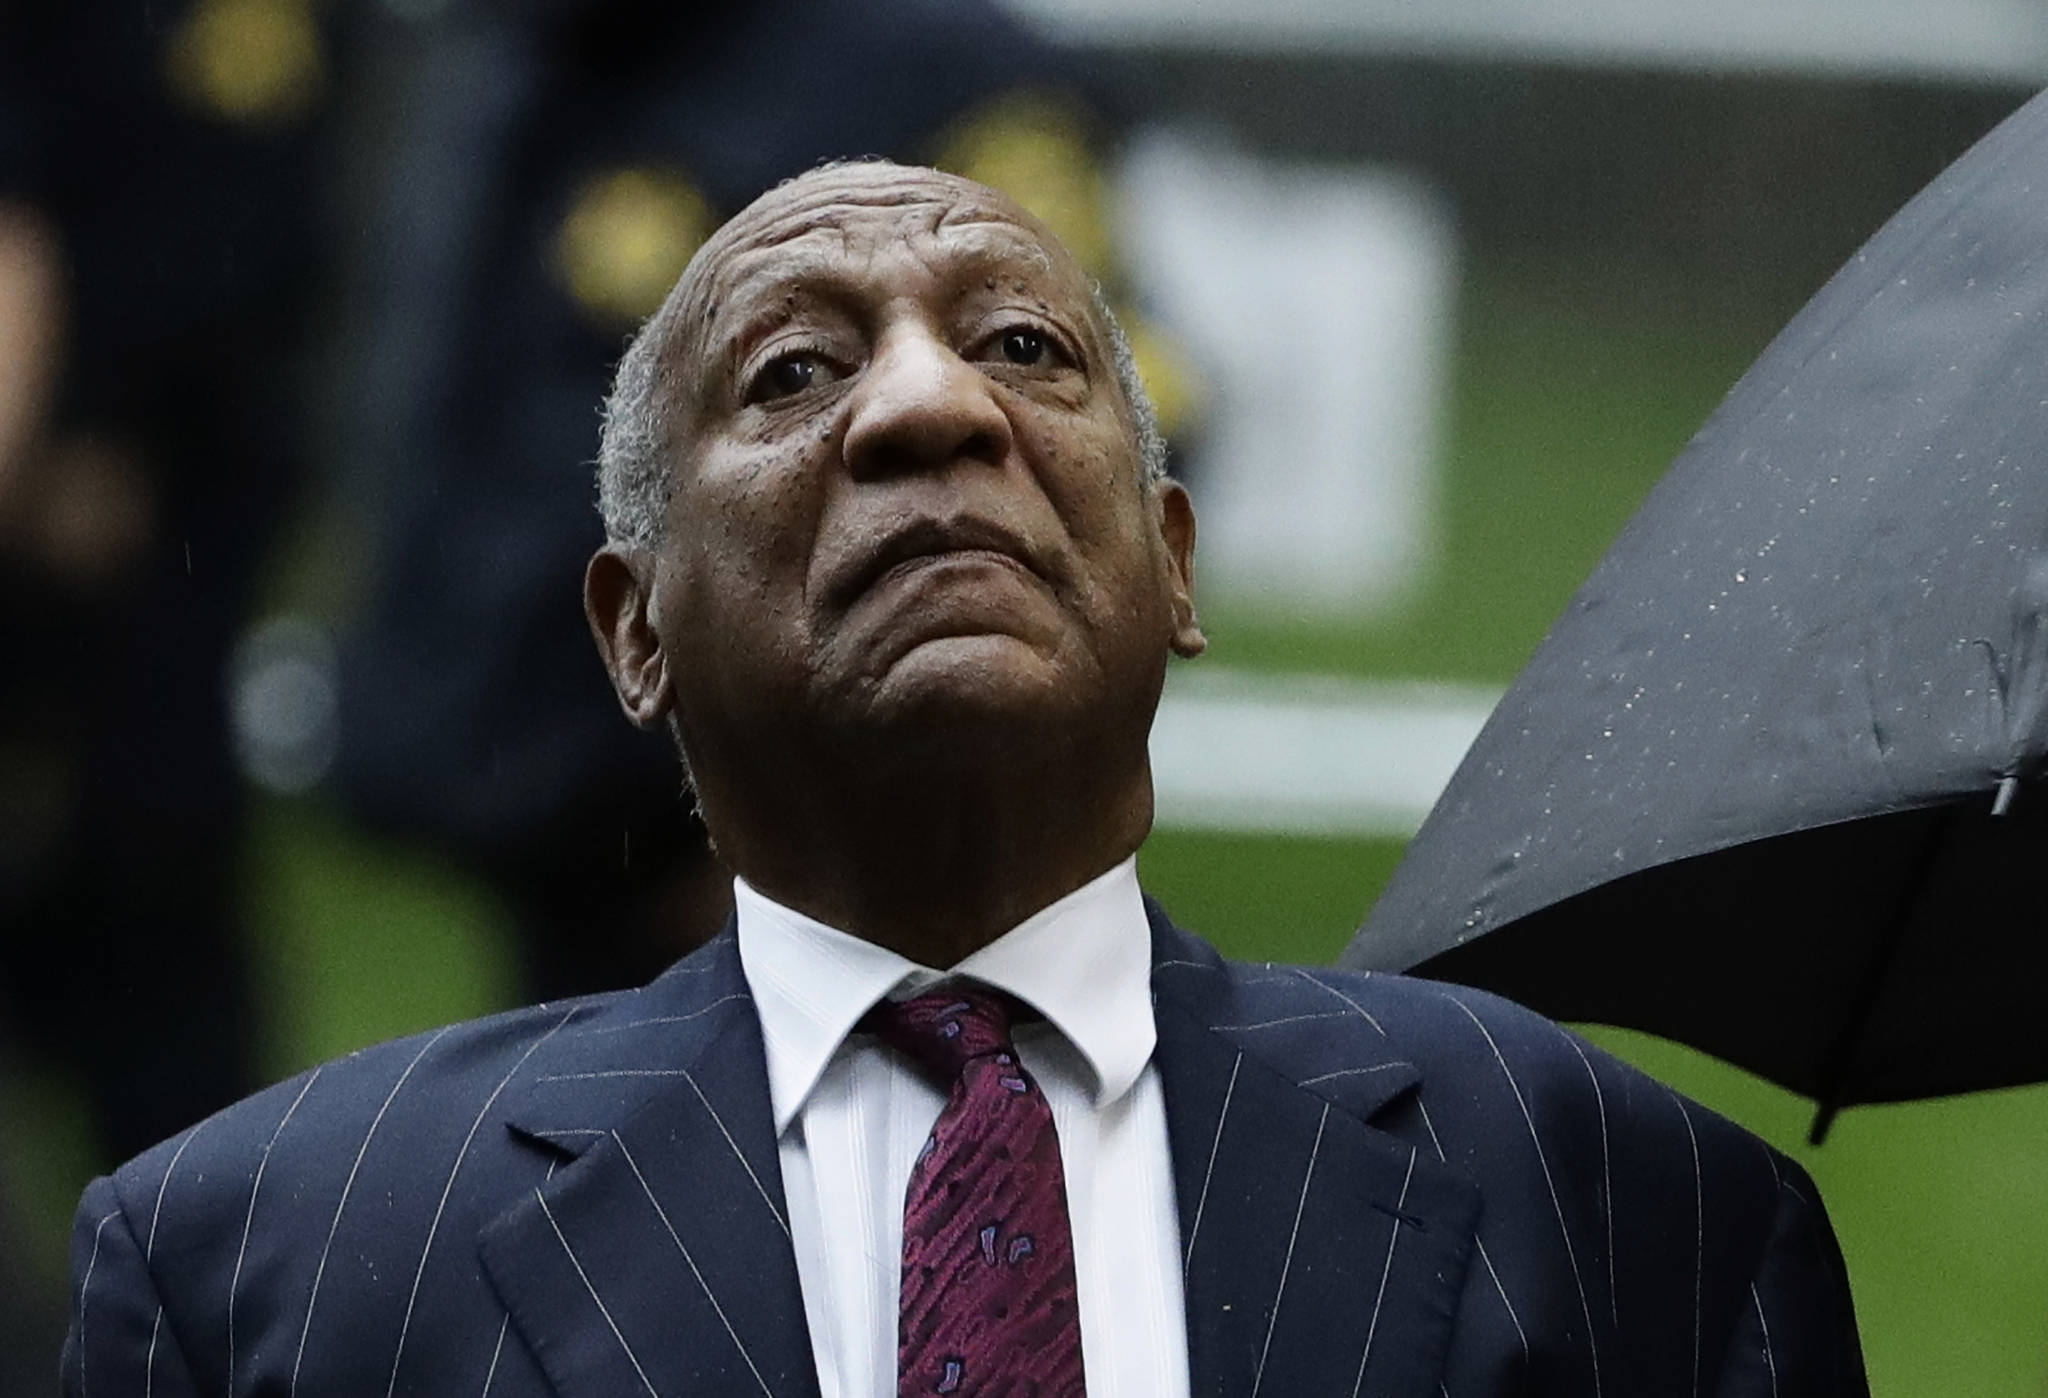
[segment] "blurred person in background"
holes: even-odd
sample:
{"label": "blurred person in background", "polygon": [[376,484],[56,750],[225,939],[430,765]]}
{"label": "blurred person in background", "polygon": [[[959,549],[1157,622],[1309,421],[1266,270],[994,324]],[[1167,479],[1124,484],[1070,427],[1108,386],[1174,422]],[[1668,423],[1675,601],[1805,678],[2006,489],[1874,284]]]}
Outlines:
{"label": "blurred person in background", "polygon": [[[243,798],[228,739],[224,671],[261,556],[298,476],[291,362],[312,266],[307,171],[323,90],[322,38],[306,6],[286,0],[173,0],[169,3],[16,5],[0,13],[0,651],[0,967],[0,1069],[59,1075],[84,1091],[91,1157],[111,1162],[221,1106],[255,1084],[256,1019],[246,967],[237,873]],[[22,1182],[53,1167],[32,1115],[14,1113],[0,1177],[0,1393],[44,1391],[62,1332],[54,1285],[40,1286]]]}
{"label": "blurred person in background", "polygon": [[642,982],[719,927],[731,898],[660,739],[619,726],[602,671],[590,663],[577,579],[601,536],[585,469],[597,442],[594,412],[625,336],[653,310],[709,230],[764,189],[829,157],[874,152],[931,160],[1008,189],[1060,231],[1095,276],[1115,284],[1097,157],[1101,87],[986,0],[797,0],[793,3],[644,5],[615,0],[507,0],[450,5],[412,23],[369,13],[362,39],[371,74],[362,145],[377,152],[357,186],[367,230],[351,250],[335,438],[348,497],[371,502],[375,582],[368,605],[342,650],[338,784],[364,824],[446,851],[500,892],[520,931],[527,993],[538,999]]}
{"label": "blurred person in background", "polygon": [[321,31],[299,0],[187,0],[183,3],[16,6],[0,19],[0,591],[0,643],[15,662],[0,668],[0,1027],[72,1069],[88,1089],[105,1158],[116,1158],[215,1109],[253,1084],[254,1017],[243,954],[236,871],[242,795],[228,735],[224,671],[263,551],[299,477],[293,364],[314,263],[308,177],[325,76]]}

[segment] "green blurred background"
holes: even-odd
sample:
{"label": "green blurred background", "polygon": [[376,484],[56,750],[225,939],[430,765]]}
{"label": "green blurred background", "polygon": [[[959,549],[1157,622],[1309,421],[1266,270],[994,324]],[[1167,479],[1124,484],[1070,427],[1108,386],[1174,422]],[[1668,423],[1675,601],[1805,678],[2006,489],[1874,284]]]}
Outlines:
{"label": "green blurred background", "polygon": [[[1299,157],[1387,161],[1427,173],[1456,211],[1462,253],[1441,470],[1443,560],[1406,607],[1373,621],[1273,623],[1219,604],[1206,608],[1214,664],[1239,669],[1506,684],[1653,480],[1773,332],[1887,214],[2024,95],[2009,86],[1582,71],[1536,65],[1161,53],[1147,60],[1165,102],[1231,125],[1246,142]],[[1875,1392],[1883,1398],[2048,1395],[2048,1087],[1847,1113],[1822,1150],[1804,1146],[1810,1105],[1738,1071],[1649,1037],[1595,1029],[1599,1041],[1767,1138],[1806,1164],[1826,1194],[1852,1272]],[[483,891],[432,858],[365,838],[318,797],[263,797],[245,854],[271,1074],[279,1075],[374,1040],[504,1006],[513,995],[507,914]],[[1344,945],[1400,856],[1398,841],[1159,830],[1141,858],[1145,881],[1181,921],[1236,956],[1326,963]],[[27,1071],[3,1117],[35,1129],[0,1133],[0,1148],[19,1157],[37,1227],[27,1265],[60,1282],[65,1231],[89,1153],[65,1082]],[[275,605],[320,611],[325,543],[318,520],[276,561]]]}

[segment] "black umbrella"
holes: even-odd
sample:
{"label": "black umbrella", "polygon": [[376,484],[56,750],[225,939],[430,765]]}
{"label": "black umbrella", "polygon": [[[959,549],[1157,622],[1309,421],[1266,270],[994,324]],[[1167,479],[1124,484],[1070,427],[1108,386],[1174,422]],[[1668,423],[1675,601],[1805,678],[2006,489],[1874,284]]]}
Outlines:
{"label": "black umbrella", "polygon": [[2044,93],[2002,124],[1896,215],[1778,336],[1661,481],[1494,713],[1342,961],[1352,967],[1406,970],[1493,989],[1560,1018],[1624,1025],[1679,1039],[1819,1100],[1816,1141],[1837,1108],[2048,1080],[2048,100]]}

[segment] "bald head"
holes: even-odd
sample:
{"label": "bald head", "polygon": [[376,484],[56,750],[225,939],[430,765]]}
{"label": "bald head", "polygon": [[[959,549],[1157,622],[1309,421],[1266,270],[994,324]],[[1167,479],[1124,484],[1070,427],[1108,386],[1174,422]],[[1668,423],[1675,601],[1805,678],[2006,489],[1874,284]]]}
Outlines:
{"label": "bald head", "polygon": [[[1020,239],[1054,284],[1071,292],[1114,375],[1131,432],[1133,470],[1146,480],[1164,476],[1165,446],[1128,342],[1100,292],[1050,230],[1008,196],[970,180],[935,170],[870,159],[822,166],[768,191],[719,228],[697,252],[660,309],[641,327],[622,358],[604,413],[598,472],[599,506],[611,542],[652,546],[660,539],[675,468],[687,457],[690,427],[708,377],[723,369],[719,328],[751,310],[772,310],[772,305],[749,306],[748,297],[767,303],[803,284],[812,267],[832,259],[845,260],[855,226],[872,238],[874,210],[898,211],[889,225],[906,235],[915,230],[1001,242],[1014,254]],[[879,247],[862,247],[862,255],[879,254]]]}

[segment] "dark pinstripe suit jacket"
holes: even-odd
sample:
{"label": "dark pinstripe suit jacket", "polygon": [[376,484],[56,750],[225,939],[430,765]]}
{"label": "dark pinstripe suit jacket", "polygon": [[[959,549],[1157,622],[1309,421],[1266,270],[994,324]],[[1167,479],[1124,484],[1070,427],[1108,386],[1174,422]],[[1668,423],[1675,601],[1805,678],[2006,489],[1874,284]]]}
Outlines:
{"label": "dark pinstripe suit jacket", "polygon": [[[816,1395],[816,1383],[783,1203],[758,1026],[730,931],[643,990],[527,1010],[372,1048],[266,1090],[92,1184],[80,1208],[64,1384],[76,1398],[202,1394],[479,1396]],[[1482,994],[1398,978],[1227,963],[1153,910],[1158,1044],[1183,1232],[1191,1371],[1196,1395],[1833,1395],[1865,1392],[1844,1271],[1816,1194],[1798,1168],[1743,1132],[1534,1015]]]}

